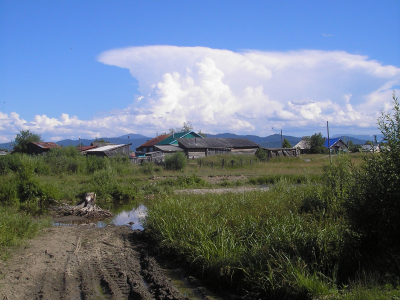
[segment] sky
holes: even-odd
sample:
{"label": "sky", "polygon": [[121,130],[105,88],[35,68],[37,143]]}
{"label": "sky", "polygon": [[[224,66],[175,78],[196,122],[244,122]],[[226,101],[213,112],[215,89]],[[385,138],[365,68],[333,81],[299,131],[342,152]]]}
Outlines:
{"label": "sky", "polygon": [[116,137],[131,133],[153,137],[190,121],[196,131],[215,134],[225,132],[263,136],[280,133],[299,137],[321,132],[325,135],[328,120],[331,134],[378,134],[377,121],[382,111],[391,111],[393,91],[400,93],[400,1],[337,0],[333,1],[235,1],[196,1],[127,1],[74,1],[36,1],[2,0],[0,4],[0,143],[9,142],[22,130],[29,130],[40,135],[45,142],[69,139],[104,137]]}

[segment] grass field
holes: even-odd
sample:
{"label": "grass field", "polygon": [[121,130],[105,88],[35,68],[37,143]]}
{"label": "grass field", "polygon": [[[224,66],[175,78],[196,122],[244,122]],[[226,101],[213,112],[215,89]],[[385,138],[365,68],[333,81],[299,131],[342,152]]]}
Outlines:
{"label": "grass field", "polygon": [[[117,205],[146,202],[149,212],[145,226],[162,247],[185,260],[199,275],[222,288],[234,289],[241,294],[274,299],[325,299],[382,299],[399,297],[399,278],[394,275],[389,279],[382,275],[382,270],[363,269],[353,263],[359,260],[352,247],[352,242],[357,239],[348,222],[343,205],[343,200],[349,184],[353,184],[351,174],[341,162],[343,156],[333,155],[331,161],[328,155],[302,155],[298,158],[275,158],[263,163],[254,156],[240,155],[236,156],[224,155],[211,156],[200,160],[189,160],[186,168],[182,171],[173,171],[151,164],[137,166],[123,160],[95,159],[89,160],[73,154],[61,158],[16,156],[0,162],[0,234],[0,251],[6,250],[19,245],[27,238],[35,236],[42,227],[50,224],[48,219],[39,219],[32,217],[45,211],[46,206],[55,201],[75,203],[87,192],[92,191],[98,195],[98,203],[108,208]],[[215,188],[266,185],[271,187],[270,192],[253,192],[195,195],[174,193],[174,189]],[[347,159],[356,170],[362,166],[364,160],[361,153],[345,155]]]}

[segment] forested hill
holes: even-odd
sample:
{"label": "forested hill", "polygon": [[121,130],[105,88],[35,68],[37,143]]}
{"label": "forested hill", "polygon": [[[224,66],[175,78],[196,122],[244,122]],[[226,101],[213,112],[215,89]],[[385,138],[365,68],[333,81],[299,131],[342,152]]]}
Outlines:
{"label": "forested hill", "polygon": [[[266,147],[277,148],[281,147],[281,135],[280,134],[276,134],[265,137],[261,137],[254,135],[238,135],[230,133],[223,133],[219,134],[215,134],[215,135],[210,134],[206,134],[207,137],[218,138],[246,138],[254,142],[259,144],[262,147]],[[296,137],[283,135],[282,140],[287,139],[290,143],[293,146],[297,144],[301,139],[301,137]]]}
{"label": "forested hill", "polygon": [[[238,135],[231,133],[222,133],[218,134],[205,134],[206,137],[215,138],[246,138],[258,144],[262,147],[269,147],[274,148],[281,147],[281,138],[280,134],[276,134],[265,137],[262,137],[254,135]],[[132,143],[131,150],[134,150],[142,144],[153,138],[138,134],[128,134],[118,137],[111,138],[105,137],[99,137],[98,140],[102,139],[109,142],[117,144],[127,144]],[[375,137],[371,135],[350,135],[335,135],[331,138],[341,138],[345,143],[351,141],[355,144],[365,144],[368,140],[372,141]],[[67,146],[71,145],[74,146],[79,146],[79,140],[66,139],[56,142],[58,145]],[[295,145],[302,139],[298,137],[283,135],[282,139],[287,139],[293,147]],[[87,146],[96,140],[94,139],[81,139],[82,146]],[[10,142],[0,144],[0,149],[10,149]],[[381,136],[377,136],[378,141],[381,141]]]}

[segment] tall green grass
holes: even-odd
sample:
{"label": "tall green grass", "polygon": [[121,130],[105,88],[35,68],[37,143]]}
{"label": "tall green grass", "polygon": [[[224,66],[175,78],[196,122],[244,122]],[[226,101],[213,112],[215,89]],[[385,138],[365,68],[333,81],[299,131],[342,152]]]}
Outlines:
{"label": "tall green grass", "polygon": [[322,201],[323,189],[313,186],[295,186],[280,181],[270,193],[256,192],[239,194],[175,196],[156,203],[150,207],[145,225],[164,246],[184,255],[190,264],[202,272],[212,282],[216,282],[227,287],[272,296],[311,294],[315,296],[330,291],[333,287],[334,278],[333,269],[336,273],[345,247],[344,233],[347,229],[347,223],[334,211],[325,211],[323,217],[311,210],[303,211],[306,200],[312,198],[317,202]]}
{"label": "tall green grass", "polygon": [[25,212],[18,211],[15,207],[8,207],[0,206],[0,259],[6,259],[10,255],[10,251],[16,247],[24,243],[25,240],[33,237],[37,235],[39,231],[43,228],[51,225],[51,220],[48,218],[34,218],[29,214]]}
{"label": "tall green grass", "polygon": [[[351,297],[371,299],[397,296],[399,291],[400,261],[398,254],[383,258],[369,256],[369,249],[362,249],[358,232],[354,231],[347,214],[346,205],[354,191],[359,173],[349,156],[338,156],[333,159],[333,163],[326,163],[323,168],[324,175],[318,183],[312,182],[306,175],[304,181],[297,181],[281,176],[279,180],[274,178],[274,185],[269,192],[248,192],[217,195],[213,194],[199,195],[175,195],[156,201],[150,206],[145,224],[150,233],[164,248],[181,256],[204,278],[208,279],[210,283],[256,297],[269,297],[273,299],[351,299]],[[365,274],[369,281],[376,276],[380,279],[373,284],[368,284],[358,279],[359,274]]]}

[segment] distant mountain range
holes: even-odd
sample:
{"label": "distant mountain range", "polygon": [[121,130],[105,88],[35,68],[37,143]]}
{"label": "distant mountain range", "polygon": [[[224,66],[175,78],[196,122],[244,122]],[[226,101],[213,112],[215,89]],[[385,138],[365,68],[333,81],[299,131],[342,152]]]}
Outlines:
{"label": "distant mountain range", "polygon": [[[281,136],[278,134],[271,135],[266,137],[261,137],[254,135],[238,135],[231,133],[223,133],[219,134],[206,134],[206,137],[215,138],[246,138],[258,144],[263,147],[267,147],[276,148],[281,147]],[[97,140],[102,139],[109,142],[117,144],[131,144],[131,150],[135,149],[152,138],[139,134],[129,134],[118,137],[110,138],[104,137]],[[335,135],[331,138],[341,138],[345,142],[351,141],[355,144],[364,144],[368,141],[374,141],[374,135],[358,135],[344,134],[342,135]],[[56,142],[58,145],[65,146],[79,146],[80,141],[83,146],[87,146],[94,142],[94,139],[86,139],[76,140],[67,139]],[[301,140],[301,137],[296,137],[284,135],[283,134],[282,139],[287,139],[293,147],[295,145]],[[10,143],[0,144],[0,149],[10,149]],[[377,136],[377,140],[381,141],[383,137],[381,135]]]}

